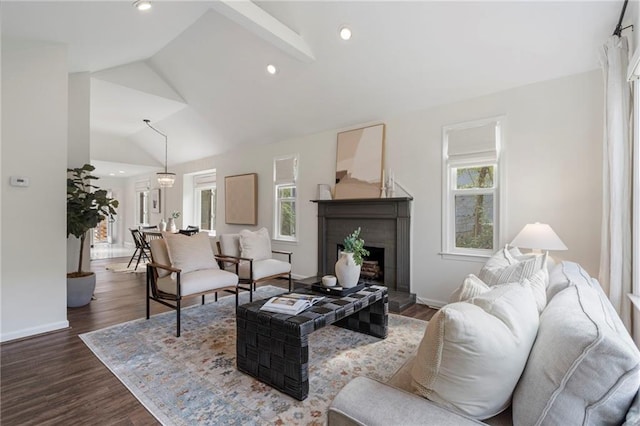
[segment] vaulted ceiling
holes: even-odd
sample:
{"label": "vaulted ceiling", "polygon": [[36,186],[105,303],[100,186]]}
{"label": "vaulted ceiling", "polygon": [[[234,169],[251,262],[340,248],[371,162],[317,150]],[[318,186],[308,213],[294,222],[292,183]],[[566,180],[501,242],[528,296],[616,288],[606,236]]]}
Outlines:
{"label": "vaulted ceiling", "polygon": [[[61,43],[68,46],[70,72],[91,72],[91,155],[103,174],[118,163],[129,163],[125,176],[148,171],[164,162],[164,141],[141,121],[146,118],[169,136],[169,165],[189,161],[251,144],[263,144],[329,129],[342,128],[503,90],[598,68],[598,51],[617,23],[622,1],[459,2],[267,1],[266,2],[224,1],[155,1],[151,10],[140,12],[129,1],[1,2],[3,43],[8,37]],[[338,38],[339,28],[346,24],[354,31],[351,41]],[[275,76],[266,72],[267,63],[279,67]]]}

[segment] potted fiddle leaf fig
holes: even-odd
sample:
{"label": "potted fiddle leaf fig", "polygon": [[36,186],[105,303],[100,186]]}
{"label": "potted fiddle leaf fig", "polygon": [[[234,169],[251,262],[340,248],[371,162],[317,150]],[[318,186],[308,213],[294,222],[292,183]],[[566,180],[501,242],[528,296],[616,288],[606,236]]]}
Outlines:
{"label": "potted fiddle leaf fig", "polygon": [[107,191],[91,184],[91,181],[99,178],[90,174],[96,168],[88,163],[79,168],[67,169],[67,238],[72,235],[80,240],[78,267],[76,271],[67,274],[67,307],[74,307],[84,306],[90,302],[95,288],[96,277],[94,272],[82,270],[85,243],[89,231],[94,228],[103,220],[116,215],[116,209],[119,203],[115,199],[108,197]]}
{"label": "potted fiddle leaf fig", "polygon": [[343,244],[344,248],[335,266],[335,272],[340,286],[344,288],[350,288],[356,286],[359,280],[363,257],[370,255],[369,251],[365,249],[365,242],[360,236],[361,229],[359,228],[345,238]]}

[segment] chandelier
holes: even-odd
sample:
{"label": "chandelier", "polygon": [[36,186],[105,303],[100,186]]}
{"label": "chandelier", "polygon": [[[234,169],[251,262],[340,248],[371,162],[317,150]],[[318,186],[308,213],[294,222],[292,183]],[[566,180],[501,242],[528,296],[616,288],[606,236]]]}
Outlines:
{"label": "chandelier", "polygon": [[167,135],[161,132],[155,128],[150,124],[150,120],[144,119],[143,121],[146,125],[157,133],[163,136],[165,140],[165,153],[164,172],[159,172],[156,174],[158,183],[161,187],[168,188],[172,187],[175,181],[175,173],[167,172],[167,160],[168,140]]}

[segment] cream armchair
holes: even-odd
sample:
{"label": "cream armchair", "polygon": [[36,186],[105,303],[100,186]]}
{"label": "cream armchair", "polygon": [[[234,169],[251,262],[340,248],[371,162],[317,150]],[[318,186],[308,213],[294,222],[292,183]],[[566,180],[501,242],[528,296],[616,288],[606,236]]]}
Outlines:
{"label": "cream armchair", "polygon": [[236,273],[220,269],[216,260],[207,233],[201,233],[190,236],[179,234],[163,233],[163,238],[151,240],[150,245],[152,262],[147,265],[147,282],[146,319],[150,318],[150,301],[153,300],[177,311],[177,325],[176,334],[179,338],[181,330],[180,315],[182,298],[201,296],[203,305],[205,301],[205,295],[213,293],[217,302],[218,291],[227,291],[236,294],[236,305],[238,305],[238,297],[240,290],[246,290],[250,292],[250,300],[252,301],[251,287],[243,287],[239,285],[239,279]]}
{"label": "cream armchair", "polygon": [[[255,232],[244,230],[237,234],[221,234],[217,243],[220,259],[227,259],[223,264],[225,269],[229,271],[237,271],[241,283],[248,283],[254,291],[257,283],[268,280],[283,277],[288,279],[289,291],[292,291],[291,264],[292,252],[271,249],[270,237],[265,227]],[[281,255],[287,261],[273,258],[274,254]]]}

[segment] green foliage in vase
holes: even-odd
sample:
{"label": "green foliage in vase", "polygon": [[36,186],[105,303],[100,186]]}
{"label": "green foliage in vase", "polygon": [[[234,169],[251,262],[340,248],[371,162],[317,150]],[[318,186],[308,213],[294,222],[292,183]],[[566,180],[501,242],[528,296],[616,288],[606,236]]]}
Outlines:
{"label": "green foliage in vase", "polygon": [[88,231],[96,227],[101,221],[116,215],[116,209],[119,205],[118,201],[107,196],[107,191],[91,184],[91,180],[100,179],[90,174],[96,167],[86,163],[82,168],[67,169],[67,237],[72,235],[80,239],[80,250],[78,267],[77,271],[67,275],[77,277],[87,275],[82,271],[83,255],[85,242]]}
{"label": "green foliage in vase", "polygon": [[369,256],[370,252],[364,248],[365,241],[360,237],[361,228],[359,228],[345,238],[343,243],[344,247],[344,252],[352,252],[356,265],[362,265],[364,255],[365,256]]}

